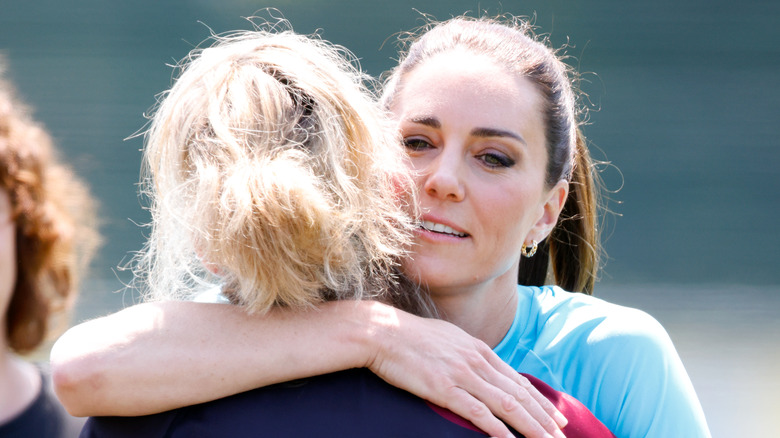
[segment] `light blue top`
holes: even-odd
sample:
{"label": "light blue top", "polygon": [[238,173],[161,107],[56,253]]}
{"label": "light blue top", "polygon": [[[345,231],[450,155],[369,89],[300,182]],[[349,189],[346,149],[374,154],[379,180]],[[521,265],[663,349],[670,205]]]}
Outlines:
{"label": "light blue top", "polygon": [[585,294],[567,292],[557,287],[532,287],[518,286],[519,299],[514,322],[505,337],[493,350],[506,362],[519,371],[534,375],[556,389],[574,396],[586,406],[619,438],[637,437],[710,437],[703,411],[684,367],[666,331],[653,317],[639,310],[615,305]]}

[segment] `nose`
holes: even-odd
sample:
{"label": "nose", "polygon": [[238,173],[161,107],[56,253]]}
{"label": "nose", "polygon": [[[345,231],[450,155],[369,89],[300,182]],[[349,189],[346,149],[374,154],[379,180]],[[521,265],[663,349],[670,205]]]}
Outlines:
{"label": "nose", "polygon": [[425,169],[425,181],[423,187],[424,192],[430,196],[444,200],[459,202],[463,200],[465,193],[464,181],[462,177],[463,167],[462,157],[445,149],[444,151],[431,161],[427,169]]}

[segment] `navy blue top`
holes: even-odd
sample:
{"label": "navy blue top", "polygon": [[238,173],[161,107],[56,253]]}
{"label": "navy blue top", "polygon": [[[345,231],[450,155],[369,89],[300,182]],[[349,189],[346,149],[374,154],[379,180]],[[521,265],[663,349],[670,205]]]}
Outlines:
{"label": "navy blue top", "polygon": [[42,381],[40,391],[30,406],[17,416],[0,425],[0,438],[73,438],[77,437],[84,423],[84,419],[70,416],[53,393],[47,367],[39,366]]}
{"label": "navy blue top", "polygon": [[[469,422],[442,408],[432,405],[409,393],[388,384],[367,369],[354,369],[253,390],[214,401],[141,417],[93,417],[88,420],[81,434],[81,438],[111,437],[186,438],[197,437],[360,437],[395,438],[429,436],[449,438],[469,438],[486,436]],[[567,415],[571,423],[563,430],[584,437],[612,437],[611,433],[577,401],[568,396],[556,398],[557,392],[542,382],[532,378],[532,382]]]}

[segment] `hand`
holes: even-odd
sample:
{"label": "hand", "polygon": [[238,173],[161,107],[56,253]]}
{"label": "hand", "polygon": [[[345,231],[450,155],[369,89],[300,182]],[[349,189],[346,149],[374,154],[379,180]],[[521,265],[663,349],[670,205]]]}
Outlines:
{"label": "hand", "polygon": [[366,366],[387,382],[458,414],[485,432],[496,437],[513,437],[501,419],[528,438],[547,437],[564,438],[561,429],[568,421],[528,380],[501,360],[485,343],[471,336],[453,324],[444,321],[417,317],[391,307],[378,304],[373,308],[372,319],[376,328],[372,356]]}

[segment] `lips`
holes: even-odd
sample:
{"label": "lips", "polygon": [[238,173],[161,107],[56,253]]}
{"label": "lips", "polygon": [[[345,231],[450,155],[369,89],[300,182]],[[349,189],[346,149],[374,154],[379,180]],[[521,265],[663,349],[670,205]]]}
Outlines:
{"label": "lips", "polygon": [[467,237],[468,234],[456,231],[452,227],[439,223],[427,220],[421,222],[421,227],[425,230],[441,234],[451,235],[457,237]]}

